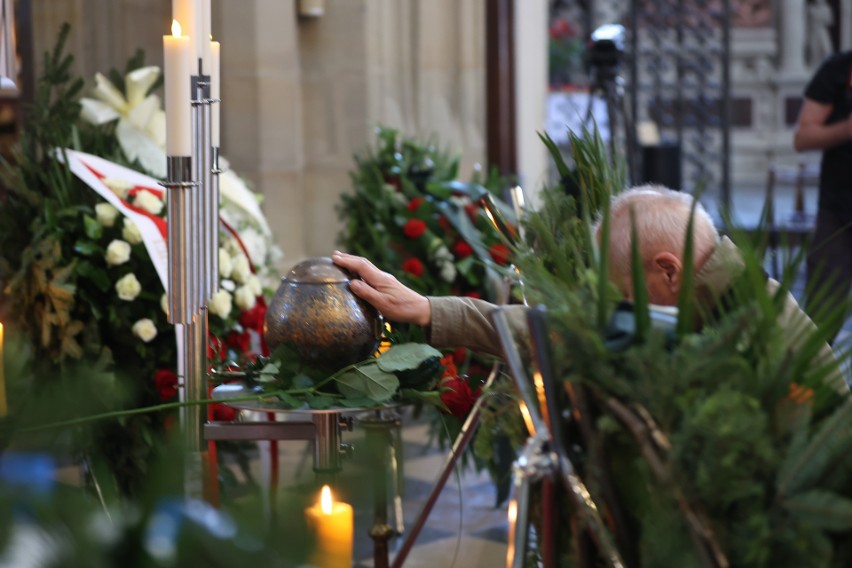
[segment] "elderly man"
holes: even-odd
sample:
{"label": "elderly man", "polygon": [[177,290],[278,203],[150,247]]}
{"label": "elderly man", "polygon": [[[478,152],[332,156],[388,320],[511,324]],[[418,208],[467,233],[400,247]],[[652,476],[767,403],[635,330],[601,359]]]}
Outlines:
{"label": "elderly man", "polygon": [[[628,190],[618,195],[611,204],[610,239],[610,273],[613,281],[629,299],[632,293],[631,262],[632,211],[640,241],[640,249],[649,301],[660,306],[676,306],[682,280],[685,237],[693,205],[692,195],[650,185]],[[350,282],[353,292],[373,305],[391,321],[412,323],[427,327],[431,344],[440,347],[461,346],[486,353],[499,354],[499,341],[488,316],[497,306],[481,300],[456,297],[425,297],[407,288],[391,275],[380,270],[363,258],[335,252],[332,258],[339,265],[359,275],[363,279]],[[704,319],[714,317],[720,308],[731,301],[728,297],[734,281],[743,272],[744,262],[739,251],[730,239],[719,236],[712,220],[700,204],[696,204],[693,225],[696,309]],[[787,293],[777,324],[789,330],[793,347],[815,329],[813,322],[799,307],[792,295]],[[516,335],[523,334],[526,327],[524,306],[506,306],[507,317]],[[767,285],[771,293],[778,291],[779,283],[768,278]],[[826,343],[822,355],[833,361],[830,349]]]}

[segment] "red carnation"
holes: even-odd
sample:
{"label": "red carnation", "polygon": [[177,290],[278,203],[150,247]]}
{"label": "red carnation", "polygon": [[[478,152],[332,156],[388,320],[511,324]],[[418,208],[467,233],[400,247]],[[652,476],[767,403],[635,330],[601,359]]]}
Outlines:
{"label": "red carnation", "polygon": [[411,199],[407,205],[407,209],[412,212],[415,212],[425,200],[423,197],[418,197]]}
{"label": "red carnation", "polygon": [[416,277],[420,277],[424,271],[424,267],[422,262],[416,257],[413,257],[408,259],[403,263],[402,267],[403,271],[412,275]]}
{"label": "red carnation", "polygon": [[452,250],[457,258],[462,259],[467,257],[473,254],[473,249],[466,241],[460,240],[453,245]]}
{"label": "red carnation", "polygon": [[416,239],[420,237],[426,230],[426,223],[419,219],[409,219],[403,227],[403,231],[406,237],[410,239]]}
{"label": "red carnation", "polygon": [[447,377],[441,381],[441,392],[440,397],[442,402],[447,406],[450,414],[460,420],[464,420],[466,418],[473,406],[479,393],[479,389],[474,393],[471,389],[466,379],[462,377]]}
{"label": "red carnation", "polygon": [[177,377],[175,373],[168,369],[160,369],[155,372],[154,377],[154,385],[162,401],[167,401],[177,397]]}
{"label": "red carnation", "polygon": [[489,246],[489,252],[492,258],[497,264],[504,265],[508,263],[510,257],[510,253],[507,247],[501,244],[497,243]]}

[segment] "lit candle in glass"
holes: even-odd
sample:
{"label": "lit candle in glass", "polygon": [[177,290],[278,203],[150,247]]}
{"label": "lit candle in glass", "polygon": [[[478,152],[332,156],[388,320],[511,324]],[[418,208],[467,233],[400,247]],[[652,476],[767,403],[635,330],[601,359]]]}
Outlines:
{"label": "lit candle in glass", "polygon": [[190,156],[192,151],[191,146],[191,78],[192,74],[191,59],[191,47],[188,36],[182,35],[181,26],[177,19],[172,22],[172,36],[163,36],[164,58],[166,130],[166,153],[170,156]]}
{"label": "lit candle in glass", "polygon": [[4,366],[4,327],[2,323],[0,323],[0,417],[5,417],[8,413],[6,397]]}
{"label": "lit candle in glass", "polygon": [[[210,41],[210,48],[211,54],[210,63],[211,99],[216,100],[220,99],[221,90],[220,85],[220,43],[215,41]],[[211,109],[211,145],[216,148],[220,147],[220,103],[213,103]]]}
{"label": "lit candle in glass", "polygon": [[324,485],[321,492],[320,502],[306,510],[306,517],[308,525],[316,537],[315,548],[311,561],[313,565],[325,568],[351,568],[352,564],[353,536],[353,510],[351,505],[333,500],[329,485]]}

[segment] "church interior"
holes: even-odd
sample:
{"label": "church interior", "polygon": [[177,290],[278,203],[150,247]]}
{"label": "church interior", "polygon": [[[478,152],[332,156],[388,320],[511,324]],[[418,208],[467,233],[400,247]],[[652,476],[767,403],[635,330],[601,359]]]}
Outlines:
{"label": "church interior", "polygon": [[852,70],[852,0],[0,0],[0,568],[71,566],[493,567],[839,567],[852,565],[852,338],[849,287],[852,281]]}

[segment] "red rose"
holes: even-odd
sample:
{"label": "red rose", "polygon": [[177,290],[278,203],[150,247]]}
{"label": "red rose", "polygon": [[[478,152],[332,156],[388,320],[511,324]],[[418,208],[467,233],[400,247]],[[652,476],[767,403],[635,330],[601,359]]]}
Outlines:
{"label": "red rose", "polygon": [[481,294],[477,291],[471,291],[464,293],[463,296],[468,297],[475,299],[481,299]]}
{"label": "red rose", "polygon": [[155,372],[154,377],[154,381],[155,387],[162,401],[167,401],[177,397],[177,377],[174,372],[168,369],[160,369]]}
{"label": "red rose", "polygon": [[467,416],[475,403],[479,391],[474,393],[465,379],[461,377],[449,377],[442,380],[440,397],[442,402],[447,406],[450,414],[460,420],[464,420]]}
{"label": "red rose", "polygon": [[464,364],[467,359],[467,349],[462,347],[458,347],[460,348],[455,349],[452,355],[454,361],[456,365],[460,365]]}
{"label": "red rose", "polygon": [[456,257],[462,259],[467,257],[473,254],[473,249],[466,241],[460,240],[453,245],[452,250]]}
{"label": "red rose", "polygon": [[510,257],[510,253],[507,247],[501,244],[497,243],[489,246],[489,252],[492,258],[497,264],[504,265],[508,263]]}
{"label": "red rose", "polygon": [[240,354],[246,352],[249,348],[251,342],[251,338],[249,332],[244,332],[240,333],[234,330],[231,330],[226,337],[225,341],[226,345]]}
{"label": "red rose", "polygon": [[[207,411],[208,420],[229,422],[234,421],[237,417],[237,410],[229,406],[219,403],[213,403],[208,406],[208,413]],[[208,399],[212,394],[213,386],[208,389]]]}
{"label": "red rose", "polygon": [[449,231],[452,227],[448,220],[447,220],[445,216],[441,215],[439,215],[437,219],[438,225],[445,231]]}
{"label": "red rose", "polygon": [[479,210],[478,206],[472,203],[470,203],[466,205],[465,204],[464,209],[471,221],[471,222],[476,223],[477,218],[479,214]]}
{"label": "red rose", "polygon": [[219,403],[211,404],[213,420],[218,421],[230,422],[235,420],[237,416],[237,411],[233,408]]}
{"label": "red rose", "polygon": [[452,354],[445,355],[440,361],[444,368],[444,370],[442,374],[442,378],[452,378],[458,376],[458,370],[455,363],[454,358]]}
{"label": "red rose", "polygon": [[217,337],[209,333],[208,338],[208,360],[210,361],[223,360],[225,355],[223,342]]}
{"label": "red rose", "polygon": [[406,237],[410,239],[416,239],[420,237],[426,230],[426,224],[422,220],[418,219],[409,219],[403,227],[403,231]]}
{"label": "red rose", "polygon": [[411,199],[407,205],[407,209],[412,212],[415,212],[425,200],[423,197],[418,197]]}
{"label": "red rose", "polygon": [[266,303],[262,301],[262,297],[259,297],[254,307],[241,313],[238,319],[240,325],[247,329],[262,330],[267,309]]}
{"label": "red rose", "polygon": [[403,263],[402,267],[403,271],[412,275],[416,277],[420,277],[424,273],[424,268],[423,264],[418,258],[413,257],[408,259]]}

